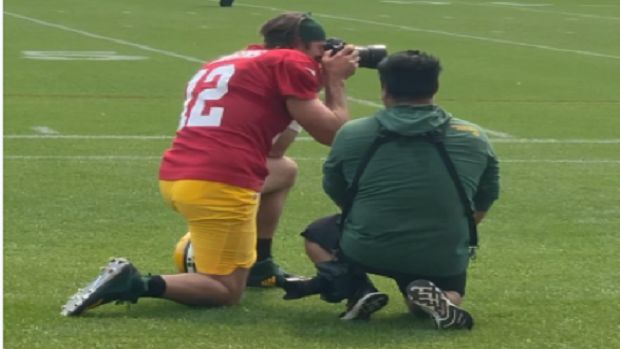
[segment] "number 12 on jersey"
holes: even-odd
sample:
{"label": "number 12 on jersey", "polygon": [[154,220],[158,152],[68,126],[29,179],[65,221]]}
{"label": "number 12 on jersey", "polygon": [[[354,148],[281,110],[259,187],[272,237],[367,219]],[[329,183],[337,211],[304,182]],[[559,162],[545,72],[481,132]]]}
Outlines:
{"label": "number 12 on jersey", "polygon": [[[228,85],[231,78],[235,72],[235,67],[233,64],[218,67],[214,69],[204,69],[199,71],[188,84],[186,92],[186,98],[180,120],[179,129],[186,127],[220,127],[224,112],[224,107],[208,107],[209,101],[221,100],[228,92]],[[211,83],[217,79],[215,88],[202,88],[202,83]]]}

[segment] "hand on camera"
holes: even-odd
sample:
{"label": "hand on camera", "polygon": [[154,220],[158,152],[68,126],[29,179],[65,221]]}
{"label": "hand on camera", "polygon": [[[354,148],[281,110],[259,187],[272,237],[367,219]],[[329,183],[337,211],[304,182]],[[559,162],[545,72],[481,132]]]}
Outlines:
{"label": "hand on camera", "polygon": [[331,50],[324,53],[322,60],[323,71],[327,78],[335,78],[345,80],[354,75],[356,70],[358,67],[359,57],[359,53],[353,45],[347,45],[345,48],[333,56]]}

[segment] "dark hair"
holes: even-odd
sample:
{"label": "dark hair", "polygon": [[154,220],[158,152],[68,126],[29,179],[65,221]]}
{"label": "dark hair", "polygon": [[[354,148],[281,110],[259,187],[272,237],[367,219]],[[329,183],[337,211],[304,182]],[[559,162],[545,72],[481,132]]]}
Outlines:
{"label": "dark hair", "polygon": [[391,97],[397,100],[411,100],[431,98],[435,95],[439,87],[439,76],[442,69],[439,59],[429,54],[418,51],[409,50],[394,53],[387,57],[378,65],[378,69],[382,86]]}
{"label": "dark hair", "polygon": [[287,13],[281,14],[263,24],[263,25],[260,29],[260,35],[264,37],[264,43],[266,48],[271,49],[279,47],[293,48],[299,36],[299,29],[301,22],[308,16],[304,13],[296,12]]}

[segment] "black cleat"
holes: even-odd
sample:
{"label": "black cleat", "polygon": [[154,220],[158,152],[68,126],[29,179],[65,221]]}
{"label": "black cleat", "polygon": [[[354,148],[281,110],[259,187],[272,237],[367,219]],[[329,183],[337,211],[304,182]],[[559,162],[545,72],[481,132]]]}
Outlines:
{"label": "black cleat", "polygon": [[388,295],[377,291],[376,289],[372,290],[365,289],[361,291],[352,299],[348,302],[346,311],[340,314],[339,318],[346,321],[351,320],[364,320],[366,321],[370,319],[371,315],[385,307],[388,303],[389,299]]}
{"label": "black cleat", "polygon": [[430,315],[434,320],[438,329],[459,329],[466,328],[470,330],[474,327],[474,322],[470,313],[451,303],[442,290],[437,287],[431,282],[427,280],[415,280],[407,288],[407,296],[414,304]]}
{"label": "black cleat", "polygon": [[118,304],[123,303],[136,303],[141,294],[145,291],[145,286],[141,279],[139,271],[128,261],[122,258],[113,258],[107,266],[103,268],[99,276],[85,287],[72,296],[62,308],[61,315],[66,316],[79,316],[86,311],[102,305],[114,302]]}
{"label": "black cleat", "polygon": [[234,0],[220,0],[220,3],[219,3],[221,7],[232,7]]}

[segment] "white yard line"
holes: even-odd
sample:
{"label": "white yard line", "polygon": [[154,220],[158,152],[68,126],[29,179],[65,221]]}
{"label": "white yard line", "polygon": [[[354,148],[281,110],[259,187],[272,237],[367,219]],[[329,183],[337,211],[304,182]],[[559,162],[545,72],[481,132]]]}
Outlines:
{"label": "white yard line", "polygon": [[59,132],[49,127],[45,126],[33,126],[35,127],[31,127],[31,129],[43,135],[54,135],[59,134]]}
{"label": "white yard line", "polygon": [[[453,37],[467,39],[517,46],[527,47],[551,51],[562,52],[595,57],[615,59],[620,59],[620,56],[613,55],[590,51],[579,50],[559,48],[545,45],[533,44],[494,38],[484,37],[444,31],[418,28],[408,26],[376,21],[318,13],[312,12],[315,16],[339,20],[342,21],[348,21],[397,29],[415,32],[421,32]],[[242,3],[237,5],[239,6],[258,8],[279,12],[290,12],[290,10],[279,8],[264,6],[245,4]]]}
{"label": "white yard line", "polygon": [[136,140],[152,140],[171,139],[174,137],[171,135],[59,135],[25,134],[10,134],[2,136],[6,139],[67,139],[90,140]]}
{"label": "white yard line", "polygon": [[548,10],[535,9],[531,8],[512,6],[503,5],[494,3],[472,3],[457,1],[455,3],[475,6],[494,7],[516,10],[520,11],[540,13],[560,15],[567,16],[572,16],[585,18],[598,19],[620,21],[620,18],[616,17],[600,16],[596,15],[579,13]]}
{"label": "white yard line", "polygon": [[[173,135],[73,135],[51,134],[10,134],[2,136],[6,139],[24,139],[45,140],[62,139],[85,140],[173,140]],[[490,140],[494,143],[529,144],[616,144],[620,144],[620,139],[554,139],[518,138],[495,138]],[[304,142],[313,141],[312,137],[300,136],[295,140]]]}
{"label": "white yard line", "polygon": [[[537,9],[531,8],[535,4],[524,4],[521,6],[511,5],[510,3],[492,2],[484,2],[484,3],[460,1],[446,1],[447,5],[455,4],[459,5],[487,7],[504,8],[502,9],[548,14],[567,16],[581,17],[584,18],[620,21],[620,18],[616,17],[602,16],[589,14],[570,12]],[[389,3],[403,5],[429,5],[420,2],[408,0],[401,1],[395,0],[383,0],[382,3]],[[545,6],[547,8],[551,8],[546,6]]]}
{"label": "white yard line", "polygon": [[[4,155],[4,160],[48,160],[71,161],[135,161],[160,160],[163,156],[150,156],[130,155],[126,156],[102,155],[77,155],[73,156],[19,155]],[[567,164],[620,164],[620,159],[500,159],[500,163],[544,163]],[[325,157],[299,157],[291,156],[294,160],[301,161],[324,161]]]}
{"label": "white yard line", "polygon": [[[157,53],[181,59],[192,62],[203,63],[206,61],[193,57],[179,54],[174,52],[158,49],[148,46],[134,43],[119,39],[104,36],[83,31],[66,26],[48,22],[5,11],[4,13],[7,15],[26,20],[42,25],[51,27],[103,40],[110,41],[115,43],[133,47],[140,49]],[[353,97],[349,97],[350,101],[363,105],[375,107],[382,107],[378,103]],[[489,130],[488,131],[492,132],[501,137],[507,137],[511,136],[506,133]]]}
{"label": "white yard line", "polygon": [[[385,107],[383,105],[378,103],[366,100],[363,100],[351,97],[348,97],[348,100],[359,104],[371,107],[381,108]],[[513,136],[507,133],[488,129],[484,128],[485,132],[490,135],[497,137],[504,138],[509,138],[513,137]]]}
{"label": "white yard line", "polygon": [[[192,62],[200,63],[204,63],[205,60],[165,50],[155,48],[145,45],[135,43],[120,39],[113,38],[79,30],[74,28],[33,18],[10,12],[4,11],[4,14],[32,22],[37,24],[71,32],[86,36],[111,42],[144,50],[153,52],[172,57]],[[383,106],[375,102],[357,98],[349,97],[350,101],[363,105],[375,107],[381,107]],[[490,134],[500,137],[512,137],[507,133],[490,130],[485,130]]]}

